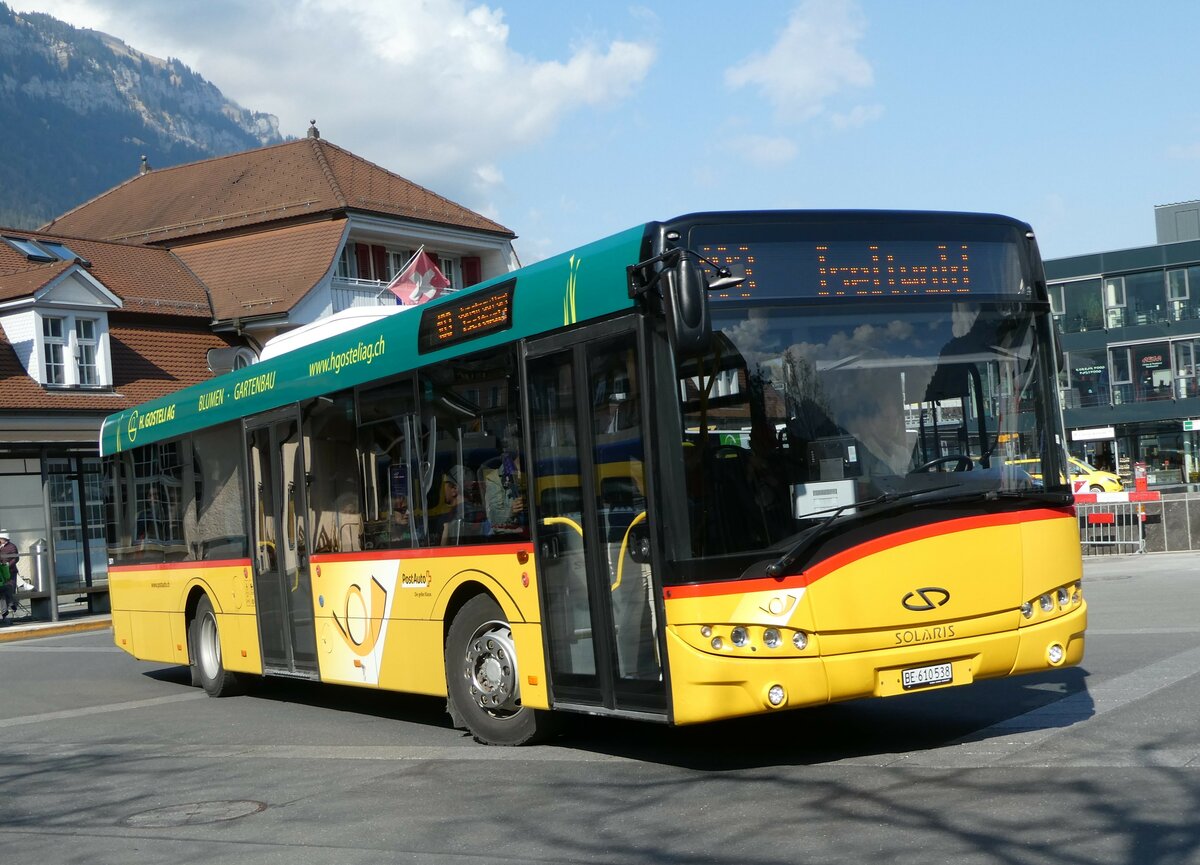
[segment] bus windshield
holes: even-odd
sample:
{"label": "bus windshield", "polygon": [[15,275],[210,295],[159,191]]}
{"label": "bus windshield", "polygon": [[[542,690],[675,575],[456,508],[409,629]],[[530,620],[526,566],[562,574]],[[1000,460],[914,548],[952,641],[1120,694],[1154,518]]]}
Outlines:
{"label": "bus windshield", "polygon": [[679,382],[684,428],[684,456],[692,556],[771,550],[835,511],[851,515],[870,501],[928,493],[950,499],[965,493],[1020,493],[1060,487],[1063,481],[1033,479],[1018,461],[1038,458],[1059,439],[1048,384],[1055,377],[1039,362],[1037,319],[1027,304],[1007,300],[935,301],[925,298],[912,303],[870,302],[821,306],[774,303],[739,308],[731,304],[713,305],[714,345],[706,355],[681,365]]}

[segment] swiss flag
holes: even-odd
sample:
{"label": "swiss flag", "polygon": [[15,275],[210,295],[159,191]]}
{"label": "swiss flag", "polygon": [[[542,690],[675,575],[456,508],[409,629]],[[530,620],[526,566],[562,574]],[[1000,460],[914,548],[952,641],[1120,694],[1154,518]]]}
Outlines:
{"label": "swiss flag", "polygon": [[396,295],[400,304],[409,306],[421,304],[438,296],[450,286],[450,282],[439,269],[434,259],[422,247],[404,268],[393,279],[386,288]]}

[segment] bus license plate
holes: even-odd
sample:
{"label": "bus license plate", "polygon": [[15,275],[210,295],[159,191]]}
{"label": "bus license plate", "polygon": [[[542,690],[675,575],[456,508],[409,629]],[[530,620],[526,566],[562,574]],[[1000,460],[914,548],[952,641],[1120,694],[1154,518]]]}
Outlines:
{"label": "bus license plate", "polygon": [[951,682],[953,678],[952,664],[946,663],[902,670],[902,686],[906,690],[943,684]]}

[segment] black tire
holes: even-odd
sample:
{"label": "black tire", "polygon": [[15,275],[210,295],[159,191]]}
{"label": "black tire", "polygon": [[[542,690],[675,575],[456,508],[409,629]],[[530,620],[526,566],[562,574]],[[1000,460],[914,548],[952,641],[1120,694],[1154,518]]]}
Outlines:
{"label": "black tire", "polygon": [[192,679],[212,697],[234,696],[243,692],[243,683],[238,674],[228,671],[223,667],[219,631],[214,609],[206,594],[198,602],[195,616],[189,628],[189,647],[191,651]]}
{"label": "black tire", "polygon": [[448,710],[456,727],[464,727],[482,744],[509,746],[536,743],[552,733],[552,720],[549,713],[522,706],[520,699],[520,680],[511,628],[498,604],[489,595],[476,595],[456,613],[448,631],[445,649],[445,663],[448,693]]}

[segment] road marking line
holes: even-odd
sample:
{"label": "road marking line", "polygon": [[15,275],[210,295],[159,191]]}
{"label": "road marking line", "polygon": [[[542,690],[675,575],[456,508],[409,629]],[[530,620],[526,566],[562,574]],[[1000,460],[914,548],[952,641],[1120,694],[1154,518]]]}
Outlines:
{"label": "road marking line", "polygon": [[1,720],[1,727],[19,726],[82,717],[91,715],[145,708],[198,699],[203,699],[208,696],[204,691],[155,698],[52,712]]}

